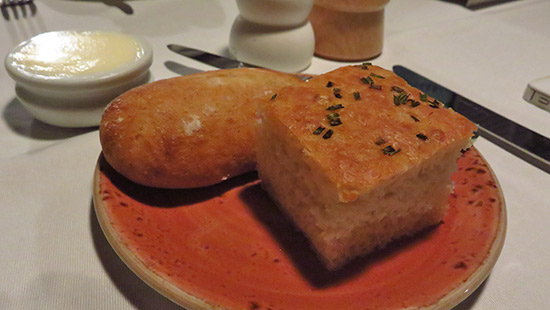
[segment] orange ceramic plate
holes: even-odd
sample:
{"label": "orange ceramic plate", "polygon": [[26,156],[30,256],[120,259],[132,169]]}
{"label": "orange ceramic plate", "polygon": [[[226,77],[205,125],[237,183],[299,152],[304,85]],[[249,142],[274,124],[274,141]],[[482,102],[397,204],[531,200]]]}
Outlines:
{"label": "orange ceramic plate", "polygon": [[395,242],[384,251],[354,260],[343,269],[335,272],[327,271],[317,259],[303,236],[282,215],[262,190],[255,174],[244,175],[209,188],[186,190],[167,190],[148,188],[134,184],[115,172],[101,156],[98,162],[94,184],[95,209],[102,228],[111,245],[126,264],[148,284],[178,304],[190,309],[391,309],[428,309],[451,308],[463,300],[482,283],[495,263],[503,245],[506,222],[504,202],[496,179],[489,167],[476,149],[472,148],[458,160],[458,171],[454,174],[455,192],[449,197],[450,207],[443,223],[412,238]]}

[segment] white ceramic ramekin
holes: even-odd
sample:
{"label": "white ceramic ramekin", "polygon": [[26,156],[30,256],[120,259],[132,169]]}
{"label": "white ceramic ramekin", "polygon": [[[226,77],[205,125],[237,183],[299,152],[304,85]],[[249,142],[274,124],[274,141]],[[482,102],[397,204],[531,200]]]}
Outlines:
{"label": "white ceramic ramekin", "polygon": [[241,16],[247,20],[259,24],[282,27],[297,27],[307,22],[308,16],[313,4],[313,0],[236,0]]}
{"label": "white ceramic ramekin", "polygon": [[[58,36],[84,32],[64,31],[59,31],[39,35],[21,43],[12,50],[5,58],[5,67],[11,78],[15,80],[17,97],[22,104],[36,119],[52,125],[64,127],[89,127],[99,125],[104,109],[109,102],[125,91],[152,80],[149,68],[152,63],[153,51],[149,43],[140,38],[119,33],[98,31],[93,33],[122,35],[134,40],[138,50],[136,57],[131,58],[97,72],[83,73],[76,75],[51,75],[40,73],[25,69],[25,66],[17,56],[28,44],[32,44],[33,40],[43,35]],[[109,52],[100,57],[113,57]],[[77,48],[74,57],[78,58]],[[50,44],[56,44],[55,40]]]}
{"label": "white ceramic ramekin", "polygon": [[290,28],[269,26],[253,23],[240,16],[236,18],[231,30],[229,44],[229,50],[232,56],[241,61],[275,70],[292,73],[305,70],[310,64],[313,56],[315,45],[314,33],[311,24],[307,22],[297,27]]}

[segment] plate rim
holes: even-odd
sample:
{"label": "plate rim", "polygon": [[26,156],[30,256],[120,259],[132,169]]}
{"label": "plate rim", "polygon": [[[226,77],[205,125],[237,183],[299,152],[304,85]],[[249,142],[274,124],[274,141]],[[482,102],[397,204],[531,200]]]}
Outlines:
{"label": "plate rim", "polygon": [[196,297],[184,291],[177,286],[156,273],[145,265],[142,260],[126,246],[112,225],[107,214],[106,208],[100,208],[105,204],[101,198],[100,191],[100,180],[101,174],[100,163],[103,157],[103,153],[101,153],[96,163],[93,179],[93,198],[94,210],[101,229],[107,240],[110,245],[125,265],[150,287],[176,304],[188,309],[207,310],[219,309]]}
{"label": "plate rim", "polygon": [[507,215],[505,199],[499,182],[494,171],[481,152],[473,146],[470,148],[475,150],[478,156],[480,156],[490,173],[498,189],[500,205],[500,219],[495,237],[491,245],[488,253],[482,264],[470,275],[468,279],[452,290],[450,291],[435,303],[427,306],[413,309],[424,310],[435,310],[452,309],[468,298],[474,292],[475,292],[488,277],[499,258],[503,248],[506,237],[507,221]]}

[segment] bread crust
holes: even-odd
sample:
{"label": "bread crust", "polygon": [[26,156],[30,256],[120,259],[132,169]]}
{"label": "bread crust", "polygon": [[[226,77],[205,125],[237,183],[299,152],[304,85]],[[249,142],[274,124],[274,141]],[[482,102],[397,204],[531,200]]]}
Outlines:
{"label": "bread crust", "polygon": [[264,69],[241,68],[239,69],[217,70],[157,81],[135,88],[121,95],[110,103],[104,112],[100,126],[100,140],[106,160],[120,173],[132,181],[147,186],[167,188],[192,188],[212,185],[234,176],[253,170],[255,166],[255,155],[254,151],[256,114],[259,101],[270,99],[276,91],[283,87],[303,83],[298,77]]}

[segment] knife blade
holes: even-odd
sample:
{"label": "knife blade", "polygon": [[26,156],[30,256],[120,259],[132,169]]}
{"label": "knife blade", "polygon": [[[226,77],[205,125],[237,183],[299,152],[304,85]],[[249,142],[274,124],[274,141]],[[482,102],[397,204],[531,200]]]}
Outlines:
{"label": "knife blade", "polygon": [[176,44],[168,44],[167,47],[172,51],[179,54],[209,65],[222,69],[238,68],[247,67],[257,68],[257,66],[226,57],[214,54],[204,51],[180,45]]}
{"label": "knife blade", "polygon": [[183,76],[192,74],[204,72],[205,71],[201,70],[190,67],[171,61],[165,61],[164,64],[166,68],[175,73]]}
{"label": "knife blade", "polygon": [[488,140],[536,167],[550,174],[550,139],[547,138],[488,109],[438,84],[403,66],[397,65],[392,68],[396,74],[404,79],[411,85],[445,104],[445,106],[450,107],[467,118],[478,126],[478,134]]}

